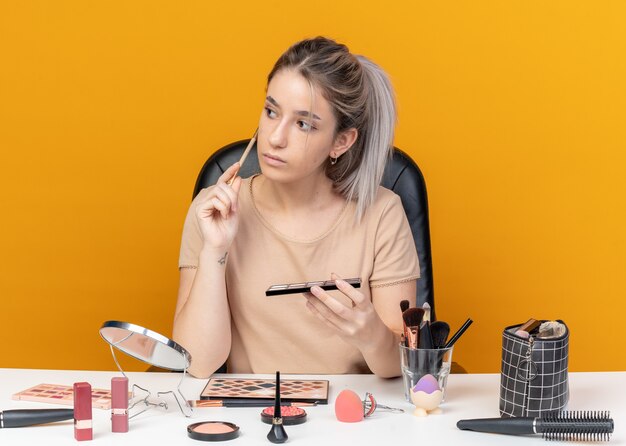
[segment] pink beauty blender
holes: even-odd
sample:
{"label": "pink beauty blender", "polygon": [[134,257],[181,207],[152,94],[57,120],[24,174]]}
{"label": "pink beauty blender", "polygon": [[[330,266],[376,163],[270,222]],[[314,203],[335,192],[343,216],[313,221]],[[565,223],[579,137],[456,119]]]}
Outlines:
{"label": "pink beauty blender", "polygon": [[335,403],[335,413],[338,420],[342,422],[358,422],[364,420],[364,415],[363,402],[357,394],[351,390],[346,389],[341,391],[337,397]]}

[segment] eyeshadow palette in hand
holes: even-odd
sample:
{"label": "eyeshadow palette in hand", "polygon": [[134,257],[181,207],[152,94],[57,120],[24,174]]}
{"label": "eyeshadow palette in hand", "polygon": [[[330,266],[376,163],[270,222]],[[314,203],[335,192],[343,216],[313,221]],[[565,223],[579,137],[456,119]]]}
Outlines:
{"label": "eyeshadow palette in hand", "polygon": [[[311,287],[318,286],[324,290],[334,290],[338,289],[334,280],[329,280],[325,281],[317,281],[297,283],[273,285],[265,291],[266,296],[272,296],[290,294],[304,293],[309,292]],[[353,278],[349,279],[342,279],[355,288],[360,288],[361,282],[360,278]]]}

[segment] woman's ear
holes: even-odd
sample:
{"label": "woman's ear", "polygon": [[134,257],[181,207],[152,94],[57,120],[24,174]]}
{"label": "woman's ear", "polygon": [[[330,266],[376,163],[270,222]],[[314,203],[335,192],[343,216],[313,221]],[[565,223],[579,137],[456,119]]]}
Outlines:
{"label": "woman's ear", "polygon": [[355,142],[358,136],[358,130],[355,128],[350,128],[339,133],[335,139],[330,155],[334,158],[338,158],[339,157],[350,149]]}

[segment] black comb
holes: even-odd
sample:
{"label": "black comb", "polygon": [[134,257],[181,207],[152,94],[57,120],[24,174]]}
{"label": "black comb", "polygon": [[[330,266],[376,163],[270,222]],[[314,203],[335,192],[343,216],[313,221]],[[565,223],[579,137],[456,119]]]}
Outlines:
{"label": "black comb", "polygon": [[609,441],[614,429],[614,422],[608,411],[579,411],[548,414],[538,418],[528,417],[506,418],[493,418],[461,420],[456,424],[459,429],[473,431],[516,435],[539,434],[546,440],[567,441]]}

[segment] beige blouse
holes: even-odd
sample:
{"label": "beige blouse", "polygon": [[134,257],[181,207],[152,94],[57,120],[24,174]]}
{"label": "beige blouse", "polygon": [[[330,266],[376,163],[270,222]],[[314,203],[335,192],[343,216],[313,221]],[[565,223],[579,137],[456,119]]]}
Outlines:
{"label": "beige blouse", "polygon": [[[390,190],[380,187],[376,199],[358,224],[354,221],[355,203],[348,203],[336,222],[320,222],[320,228],[329,227],[325,233],[313,240],[298,240],[280,233],[261,216],[254,203],[251,189],[252,177],[243,181],[239,197],[240,215],[239,230],[230,249],[226,269],[226,282],[231,314],[232,346],[227,365],[230,373],[274,373],[277,369],[284,373],[331,374],[354,373],[370,373],[360,352],[344,341],[305,308],[306,299],[300,294],[265,297],[265,290],[272,285],[330,279],[333,272],[344,278],[362,278],[361,292],[371,299],[371,288],[418,279],[419,265],[412,234],[399,197]],[[202,237],[195,214],[192,210],[185,220],[178,267],[196,267],[202,244]],[[337,290],[329,293],[349,306],[347,298]]]}

